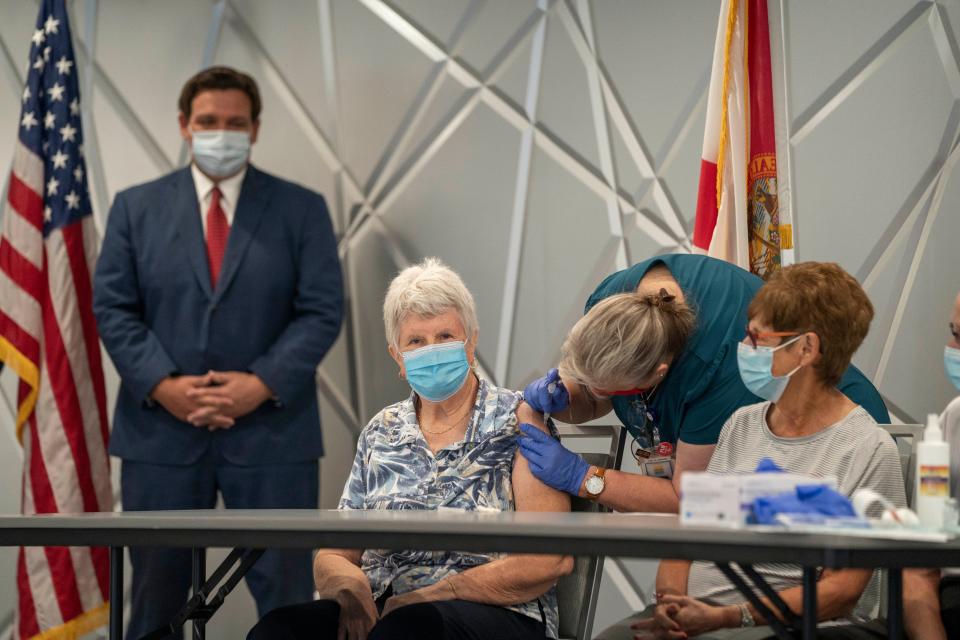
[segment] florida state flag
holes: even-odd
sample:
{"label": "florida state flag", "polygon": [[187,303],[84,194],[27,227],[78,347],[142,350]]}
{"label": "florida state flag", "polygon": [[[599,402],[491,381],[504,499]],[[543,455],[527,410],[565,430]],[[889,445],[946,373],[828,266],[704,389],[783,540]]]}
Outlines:
{"label": "florida state flag", "polygon": [[771,73],[770,32],[766,0],[723,0],[716,40],[707,108],[694,236],[694,248],[711,256],[732,262],[765,278],[781,266],[781,249],[790,248],[789,228],[781,230],[777,170],[777,142]]}

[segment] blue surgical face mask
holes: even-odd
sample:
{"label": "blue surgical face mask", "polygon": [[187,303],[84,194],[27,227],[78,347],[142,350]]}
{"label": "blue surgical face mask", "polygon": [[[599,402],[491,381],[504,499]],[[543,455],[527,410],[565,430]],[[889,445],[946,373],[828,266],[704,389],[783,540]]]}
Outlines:
{"label": "blue surgical face mask", "polygon": [[430,345],[402,353],[407,381],[415,392],[424,399],[433,402],[441,402],[451,397],[463,387],[470,370],[464,342],[457,341]]}
{"label": "blue surgical face mask", "polygon": [[800,368],[799,366],[784,376],[774,376],[772,372],[773,359],[775,351],[787,346],[803,336],[797,336],[776,347],[762,346],[754,347],[742,342],[738,346],[738,365],[741,378],[748,390],[759,397],[772,402],[777,402],[780,398],[788,385],[790,377]]}
{"label": "blue surgical face mask", "polygon": [[960,349],[946,346],[944,352],[944,361],[945,371],[948,378],[955,387],[960,391]]}
{"label": "blue surgical face mask", "polygon": [[230,176],[242,169],[248,160],[251,145],[249,132],[243,131],[218,130],[209,131],[192,131],[192,149],[194,161],[203,172],[212,177],[221,178]]}

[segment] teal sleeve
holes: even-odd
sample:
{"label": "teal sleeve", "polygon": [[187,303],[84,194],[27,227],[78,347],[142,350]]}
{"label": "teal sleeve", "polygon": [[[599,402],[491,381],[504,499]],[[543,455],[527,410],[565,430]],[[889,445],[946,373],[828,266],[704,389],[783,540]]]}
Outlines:
{"label": "teal sleeve", "polygon": [[723,426],[738,409],[761,401],[744,387],[738,372],[728,373],[721,379],[714,381],[706,392],[689,405],[682,418],[678,433],[678,440],[689,444],[700,445],[711,445],[716,444]]}
{"label": "teal sleeve", "polygon": [[607,276],[596,288],[592,294],[587,299],[584,309],[584,315],[589,312],[592,307],[602,300],[614,293],[612,283],[617,280],[622,272],[617,272]]}
{"label": "teal sleeve", "polygon": [[644,261],[622,270],[609,275],[602,281],[588,298],[584,310],[585,315],[591,308],[604,299],[613,295],[635,290],[644,274],[656,263],[663,262],[658,258],[653,258]]}
{"label": "teal sleeve", "polygon": [[851,364],[848,368],[837,388],[852,401],[860,405],[880,424],[890,424],[890,417],[882,397],[878,390],[858,368]]}

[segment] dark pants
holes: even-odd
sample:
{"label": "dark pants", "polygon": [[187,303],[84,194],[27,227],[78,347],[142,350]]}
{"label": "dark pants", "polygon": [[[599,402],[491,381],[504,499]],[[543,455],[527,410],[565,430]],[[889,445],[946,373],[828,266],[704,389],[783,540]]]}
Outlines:
{"label": "dark pants", "polygon": [[[135,511],[215,508],[218,490],[227,509],[285,508],[317,508],[319,486],[318,463],[314,461],[282,465],[236,466],[217,460],[211,452],[195,464],[184,466],[161,465],[123,460],[121,474],[121,488],[124,511]],[[126,638],[136,639],[171,620],[186,602],[191,582],[191,549],[132,547],[130,553],[132,567],[131,612]],[[258,614],[263,615],[276,608],[310,599],[313,592],[311,550],[267,551],[246,575],[246,582],[257,604]]]}
{"label": "dark pants", "polygon": [[960,638],[960,576],[949,576],[942,579],[940,585],[940,594],[941,616],[942,622],[948,638]]}
{"label": "dark pants", "polygon": [[[366,640],[545,640],[545,627],[542,622],[501,607],[457,600],[413,604],[394,610],[375,625]],[[339,620],[339,605],[328,599],[277,609],[263,617],[247,636],[247,640],[336,640]]]}

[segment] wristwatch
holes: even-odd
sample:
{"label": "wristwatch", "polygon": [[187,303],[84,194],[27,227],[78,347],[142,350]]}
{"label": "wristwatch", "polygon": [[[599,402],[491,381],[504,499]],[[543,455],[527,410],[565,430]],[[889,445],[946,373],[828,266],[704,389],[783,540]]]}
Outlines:
{"label": "wristwatch", "polygon": [[592,467],[592,472],[588,476],[585,483],[585,491],[589,499],[594,500],[598,498],[605,488],[605,476],[606,468]]}
{"label": "wristwatch", "polygon": [[754,619],[746,603],[740,603],[738,607],[740,611],[740,628],[754,627],[756,624]]}

